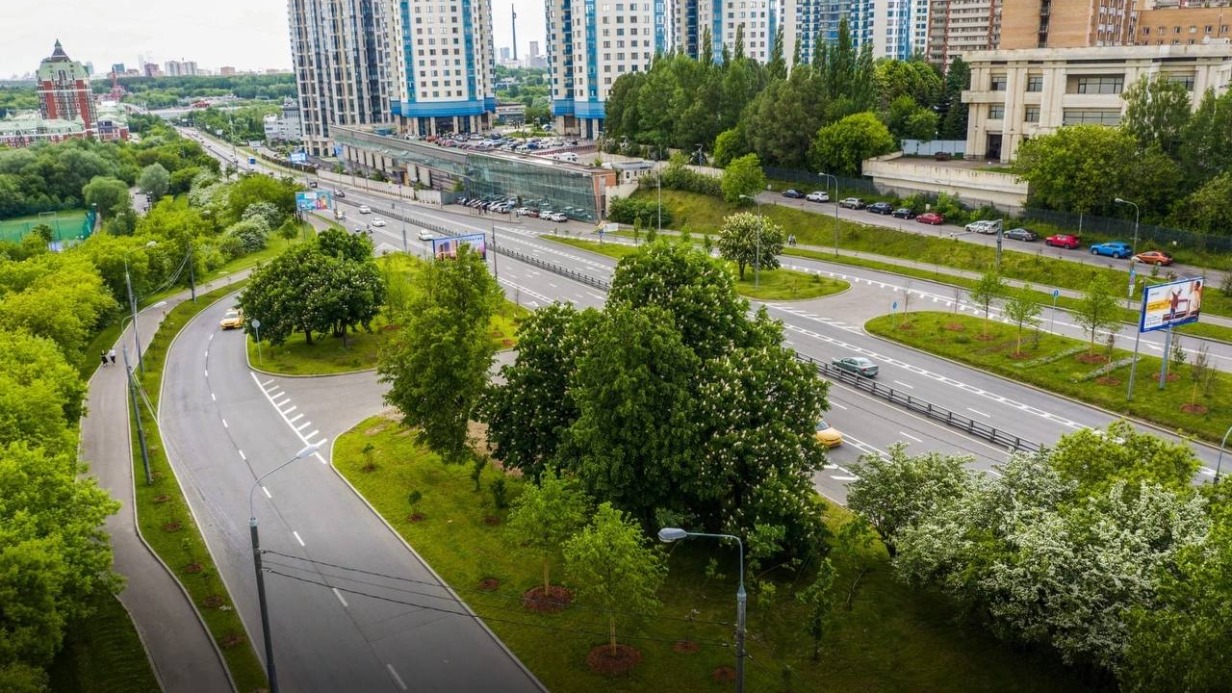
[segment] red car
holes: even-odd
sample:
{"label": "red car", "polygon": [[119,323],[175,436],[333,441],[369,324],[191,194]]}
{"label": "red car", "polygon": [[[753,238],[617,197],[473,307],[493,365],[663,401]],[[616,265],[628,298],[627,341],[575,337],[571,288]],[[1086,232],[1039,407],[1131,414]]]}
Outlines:
{"label": "red car", "polygon": [[1173,264],[1173,257],[1169,254],[1161,251],[1153,250],[1140,253],[1134,256],[1134,260],[1147,264],[1167,266]]}
{"label": "red car", "polygon": [[940,225],[944,223],[944,217],[940,214],[933,212],[927,212],[917,216],[916,219],[917,222],[935,225]]}
{"label": "red car", "polygon": [[1080,243],[1080,239],[1076,236],[1068,234],[1056,234],[1046,238],[1044,243],[1048,246],[1052,246],[1073,249],[1079,248]]}

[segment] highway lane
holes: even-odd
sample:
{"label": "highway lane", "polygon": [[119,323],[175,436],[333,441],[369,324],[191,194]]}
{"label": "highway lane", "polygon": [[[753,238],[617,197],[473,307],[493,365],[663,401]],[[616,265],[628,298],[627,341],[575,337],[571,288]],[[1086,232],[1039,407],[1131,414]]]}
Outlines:
{"label": "highway lane", "polygon": [[[482,625],[473,619],[435,577],[327,466],[329,448],[270,477],[253,494],[264,549],[277,554],[267,554],[267,585],[279,678],[288,691],[398,691],[407,689],[476,691],[499,690],[540,691],[541,687]],[[289,459],[307,442],[327,441],[321,429],[336,431],[344,423],[297,418],[296,404],[272,377],[254,377],[245,364],[243,335],[218,332],[217,323],[230,300],[213,304],[185,327],[169,353],[159,416],[169,455],[191,506],[254,642],[260,632],[247,523],[249,492],[256,478]],[[371,407],[375,401],[370,393],[354,400],[356,408]]]}

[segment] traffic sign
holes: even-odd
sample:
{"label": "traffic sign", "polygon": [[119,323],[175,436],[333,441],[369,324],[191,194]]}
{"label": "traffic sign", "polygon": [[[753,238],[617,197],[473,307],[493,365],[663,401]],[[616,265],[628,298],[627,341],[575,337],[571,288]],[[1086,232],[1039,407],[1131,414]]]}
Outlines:
{"label": "traffic sign", "polygon": [[1054,289],[1052,293],[1052,298],[1056,299],[1060,296],[1060,292],[1059,289]]}

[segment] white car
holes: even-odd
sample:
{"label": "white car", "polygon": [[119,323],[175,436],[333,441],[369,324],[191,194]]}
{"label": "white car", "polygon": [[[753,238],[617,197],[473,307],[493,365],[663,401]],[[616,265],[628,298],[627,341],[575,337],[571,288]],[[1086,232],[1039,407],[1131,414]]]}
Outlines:
{"label": "white car", "polygon": [[819,191],[814,191],[806,195],[806,200],[814,202],[828,202],[830,199],[827,192]]}
{"label": "white car", "polygon": [[382,227],[386,226],[386,221],[380,218],[373,218],[371,225],[375,227]]}
{"label": "white car", "polygon": [[430,231],[426,229],[421,229],[418,233],[418,239],[422,241],[429,241],[435,238],[434,234]]}
{"label": "white car", "polygon": [[555,212],[542,216],[550,221],[559,222],[564,222],[568,221],[568,216],[563,213],[559,212]]}
{"label": "white car", "polygon": [[358,210],[362,214],[367,214],[371,213],[370,207],[366,205],[361,205]]}

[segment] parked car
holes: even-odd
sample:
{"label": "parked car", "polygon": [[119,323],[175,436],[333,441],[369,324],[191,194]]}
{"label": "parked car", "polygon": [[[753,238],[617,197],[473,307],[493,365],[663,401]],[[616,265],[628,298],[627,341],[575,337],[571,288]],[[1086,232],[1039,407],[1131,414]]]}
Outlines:
{"label": "parked car", "polygon": [[867,204],[859,198],[855,197],[848,197],[850,198],[845,198],[838,203],[840,207],[852,209],[863,209]]}
{"label": "parked car", "polygon": [[1037,240],[1038,238],[1037,234],[1025,228],[1019,227],[1004,232],[1004,237],[1015,240],[1030,242]]}
{"label": "parked car", "polygon": [[892,213],[892,217],[903,219],[914,219],[917,215],[912,209],[905,207],[895,209]]}
{"label": "parked car", "polygon": [[996,232],[996,228],[995,223],[987,220],[977,220],[965,225],[964,230],[969,233],[988,234],[992,234]]}
{"label": "parked car", "polygon": [[426,229],[420,229],[418,233],[418,239],[422,241],[429,241],[435,238],[434,234],[430,231]]}
{"label": "parked car", "polygon": [[844,357],[832,359],[832,365],[840,369],[855,373],[862,376],[872,378],[878,374],[878,366],[869,359],[864,357]]}
{"label": "parked car", "polygon": [[888,215],[893,213],[894,209],[893,205],[887,202],[876,202],[866,207],[867,211],[878,214]]}
{"label": "parked car", "polygon": [[823,203],[821,202],[828,202],[830,199],[827,192],[821,191],[814,191],[805,196],[808,201]]}
{"label": "parked car", "polygon": [[540,218],[544,218],[554,222],[564,222],[568,221],[568,216],[561,212],[552,212],[552,213],[544,215]]}
{"label": "parked car", "polygon": [[1075,249],[1080,246],[1080,239],[1076,236],[1069,234],[1056,234],[1046,238],[1045,243],[1047,246],[1062,247],[1062,248]]}
{"label": "parked car", "polygon": [[221,329],[225,330],[242,328],[244,320],[242,309],[233,308],[226,311],[220,322]]}
{"label": "parked car", "polygon": [[1092,255],[1107,256],[1117,258],[1129,258],[1132,254],[1132,250],[1130,245],[1126,243],[1118,241],[1112,241],[1091,246],[1090,251]]}
{"label": "parked car", "polygon": [[1141,263],[1167,266],[1173,263],[1173,257],[1169,254],[1162,251],[1153,250],[1140,253],[1134,256],[1135,260]]}
{"label": "parked car", "polygon": [[794,189],[788,189],[781,194],[785,197],[795,199],[801,199],[805,197],[804,194]]}
{"label": "parked car", "polygon": [[378,218],[373,218],[370,225],[377,227],[383,227],[387,225],[384,219]]}
{"label": "parked car", "polygon": [[318,187],[318,185],[317,181],[313,181],[312,180],[308,181],[308,187],[314,189]]}
{"label": "parked car", "polygon": [[927,212],[917,216],[916,219],[917,222],[935,225],[940,225],[944,223],[944,216],[935,212]]}
{"label": "parked car", "polygon": [[843,441],[842,433],[822,419],[818,423],[816,427],[815,437],[825,448],[832,448],[840,446]]}
{"label": "parked car", "polygon": [[371,213],[370,207],[366,205],[360,205],[358,211],[362,214],[367,214]]}

